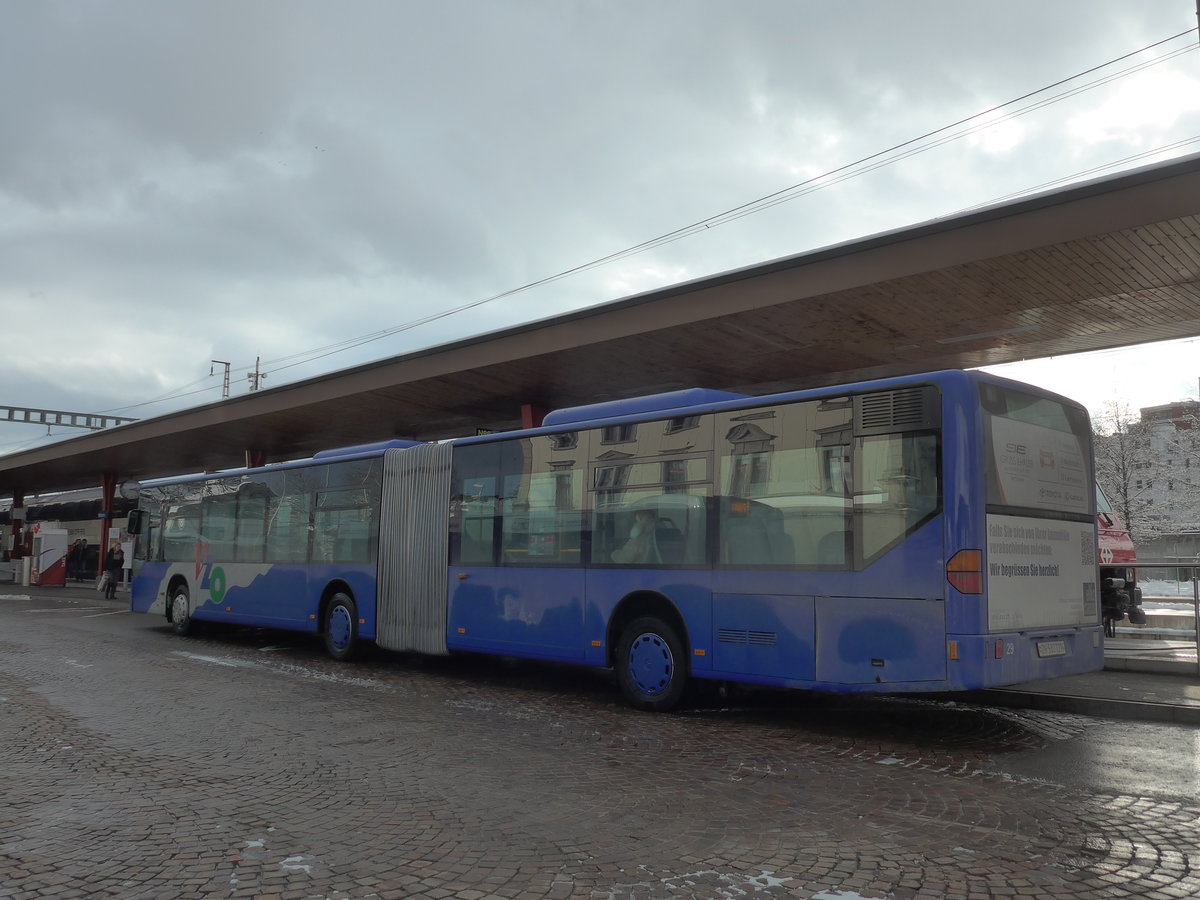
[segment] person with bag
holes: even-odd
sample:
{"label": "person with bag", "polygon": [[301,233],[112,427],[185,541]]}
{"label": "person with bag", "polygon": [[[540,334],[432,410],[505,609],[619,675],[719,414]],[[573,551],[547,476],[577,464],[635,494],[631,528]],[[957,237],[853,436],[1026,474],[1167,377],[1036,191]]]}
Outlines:
{"label": "person with bag", "polygon": [[124,565],[124,554],[119,542],[113,541],[106,555],[104,565],[104,577],[106,581],[104,588],[104,595],[106,599],[116,599],[116,587],[120,582]]}

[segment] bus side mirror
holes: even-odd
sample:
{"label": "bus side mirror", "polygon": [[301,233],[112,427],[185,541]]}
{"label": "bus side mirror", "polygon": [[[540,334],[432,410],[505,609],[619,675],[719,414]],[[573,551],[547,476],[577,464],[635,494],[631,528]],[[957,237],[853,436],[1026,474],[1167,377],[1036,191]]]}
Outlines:
{"label": "bus side mirror", "polygon": [[135,535],[139,535],[143,533],[146,515],[146,511],[141,509],[136,509],[129,513],[127,528],[128,533]]}

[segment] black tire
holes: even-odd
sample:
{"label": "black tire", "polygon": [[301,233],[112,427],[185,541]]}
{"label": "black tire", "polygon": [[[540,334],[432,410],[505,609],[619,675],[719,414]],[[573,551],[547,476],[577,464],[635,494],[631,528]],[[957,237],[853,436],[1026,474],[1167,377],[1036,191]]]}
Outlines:
{"label": "black tire", "polygon": [[635,708],[658,712],[666,712],[675,709],[683,699],[688,679],[688,660],[682,640],[673,627],[654,616],[643,616],[634,620],[623,630],[618,643],[616,658],[616,673],[619,686],[627,699]]}
{"label": "black tire", "polygon": [[359,646],[357,609],[353,599],[345,593],[338,592],[331,598],[326,608],[323,626],[326,648],[331,657],[340,661],[349,660],[357,654]]}
{"label": "black tire", "polygon": [[172,591],[169,603],[169,618],[172,629],[178,636],[187,636],[193,632],[194,628],[193,622],[190,616],[190,601],[188,589],[185,584],[180,584]]}

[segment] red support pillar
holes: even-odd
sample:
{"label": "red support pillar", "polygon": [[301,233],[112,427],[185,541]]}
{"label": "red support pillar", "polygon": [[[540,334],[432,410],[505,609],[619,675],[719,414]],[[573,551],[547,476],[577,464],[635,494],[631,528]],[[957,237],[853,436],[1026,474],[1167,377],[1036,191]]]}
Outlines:
{"label": "red support pillar", "polygon": [[538,405],[530,404],[522,404],[521,411],[522,428],[526,429],[540,427],[549,410]]}
{"label": "red support pillar", "polygon": [[258,449],[247,449],[245,452],[245,462],[246,468],[258,468],[265,465],[265,451]]}
{"label": "red support pillar", "polygon": [[105,472],[102,477],[101,520],[97,576],[103,572],[104,560],[108,549],[110,526],[113,513],[115,488],[117,483],[117,475],[113,472]]}
{"label": "red support pillar", "polygon": [[24,499],[23,491],[14,489],[12,501],[11,544],[11,559],[19,559],[23,554]]}

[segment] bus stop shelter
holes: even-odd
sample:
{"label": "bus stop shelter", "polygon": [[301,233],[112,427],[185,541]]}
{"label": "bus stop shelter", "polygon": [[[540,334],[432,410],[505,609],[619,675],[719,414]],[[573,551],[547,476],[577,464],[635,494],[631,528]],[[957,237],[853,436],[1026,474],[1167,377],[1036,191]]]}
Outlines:
{"label": "bus stop shelter", "polygon": [[124,481],[305,457],[318,450],[397,437],[428,440],[538,424],[548,409],[694,386],[754,394],[943,368],[964,368],[1200,335],[1200,158],[1198,154],[1069,187],[608,302],[590,308],[378,361],[0,457],[0,497],[12,496],[17,507],[26,493],[102,485],[107,497]]}

